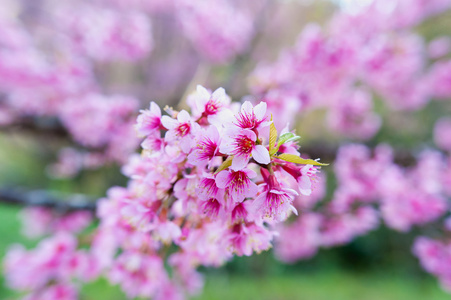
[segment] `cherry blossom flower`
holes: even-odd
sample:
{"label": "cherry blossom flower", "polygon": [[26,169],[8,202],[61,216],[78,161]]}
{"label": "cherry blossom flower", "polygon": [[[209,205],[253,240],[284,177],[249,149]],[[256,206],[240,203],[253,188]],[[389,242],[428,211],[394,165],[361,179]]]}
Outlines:
{"label": "cherry blossom flower", "polygon": [[266,169],[260,169],[265,182],[262,186],[263,190],[255,199],[252,205],[252,209],[263,218],[280,221],[286,219],[291,212],[298,213],[292,203],[295,195],[299,195],[297,192],[291,189],[282,187],[275,177],[276,176],[270,174]]}
{"label": "cherry blossom flower", "polygon": [[192,136],[198,128],[198,125],[192,121],[190,116],[188,112],[183,110],[178,113],[176,121],[168,116],[163,116],[161,120],[164,127],[168,129],[166,133],[165,138],[166,142],[173,142],[178,140],[181,148],[186,154],[191,150],[192,142]]}
{"label": "cherry blossom flower", "polygon": [[228,132],[228,135],[224,136],[219,148],[221,153],[223,153],[234,156],[232,162],[231,169],[237,171],[245,168],[252,156],[258,163],[265,164],[271,163],[268,149],[262,145],[257,144],[257,136],[252,130],[246,129],[233,129]]}
{"label": "cherry blossom flower", "polygon": [[154,132],[159,131],[161,124],[161,111],[159,107],[155,102],[150,102],[150,110],[141,110],[139,115],[137,119],[137,124],[134,126],[137,131],[139,136],[146,136],[150,135]]}
{"label": "cherry blossom flower", "polygon": [[218,154],[221,141],[219,133],[215,126],[211,126],[206,130],[201,130],[198,134],[196,145],[191,152],[188,157],[188,162],[196,166],[206,165],[212,162],[213,157],[214,157]]}
{"label": "cherry blossom flower", "polygon": [[231,197],[234,201],[239,202],[245,198],[252,197],[256,195],[258,190],[257,185],[250,180],[258,175],[253,171],[247,168],[237,171],[230,170],[225,170],[218,173],[215,178],[216,183],[219,188],[224,189]]}

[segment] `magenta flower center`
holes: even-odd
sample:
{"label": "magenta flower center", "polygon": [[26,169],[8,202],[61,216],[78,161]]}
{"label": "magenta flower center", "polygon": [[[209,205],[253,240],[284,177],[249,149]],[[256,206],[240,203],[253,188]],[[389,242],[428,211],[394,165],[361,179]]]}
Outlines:
{"label": "magenta flower center", "polygon": [[212,115],[216,114],[219,109],[220,106],[218,102],[212,99],[210,99],[207,103],[205,107],[205,114],[208,115]]}
{"label": "magenta flower center", "polygon": [[244,207],[243,203],[238,203],[240,204],[236,205],[232,212],[232,221],[234,222],[238,220],[239,219],[245,219],[247,215],[247,212]]}
{"label": "magenta flower center", "polygon": [[189,123],[182,123],[184,124],[180,124],[176,129],[176,132],[178,136],[183,137],[189,133],[191,127]]}
{"label": "magenta flower center", "polygon": [[254,129],[258,127],[262,122],[262,120],[258,121],[254,113],[253,112],[251,113],[239,113],[236,117],[237,122],[236,125],[244,129]]}
{"label": "magenta flower center", "polygon": [[236,137],[234,144],[236,149],[235,150],[233,154],[236,155],[249,155],[252,151],[255,145],[255,142],[251,139],[244,135],[243,135]]}
{"label": "magenta flower center", "polygon": [[151,119],[150,117],[146,123],[146,127],[150,129],[158,129],[160,127],[161,121],[159,117],[152,117]]}
{"label": "magenta flower center", "polygon": [[236,172],[231,172],[230,177],[229,176],[230,180],[229,182],[231,190],[232,188],[235,192],[240,193],[244,193],[249,186],[249,180],[245,172],[238,171]]}
{"label": "magenta flower center", "polygon": [[205,202],[204,207],[204,213],[210,216],[211,217],[215,217],[218,215],[221,204],[215,199],[214,198],[210,198],[209,200]]}
{"label": "magenta flower center", "polygon": [[205,138],[197,144],[196,148],[200,150],[199,157],[199,159],[210,159],[214,157],[216,153],[217,145],[216,143],[208,138]]}
{"label": "magenta flower center", "polygon": [[286,202],[291,203],[291,198],[286,194],[278,194],[268,191],[266,198],[267,213],[269,216],[273,216],[278,215],[281,207]]}

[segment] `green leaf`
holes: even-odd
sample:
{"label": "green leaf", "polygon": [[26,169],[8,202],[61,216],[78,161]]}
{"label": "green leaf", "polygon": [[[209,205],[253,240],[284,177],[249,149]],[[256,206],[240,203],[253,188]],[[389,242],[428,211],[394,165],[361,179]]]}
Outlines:
{"label": "green leaf", "polygon": [[234,156],[229,156],[221,165],[215,172],[214,174],[216,174],[220,172],[221,171],[226,169],[232,165],[232,161]]}
{"label": "green leaf", "polygon": [[282,153],[284,154],[279,155],[277,158],[281,159],[285,161],[300,164],[312,165],[321,166],[326,166],[330,164],[324,164],[319,162],[315,160],[309,159],[304,159],[298,156],[290,154]]}
{"label": "green leaf", "polygon": [[[274,124],[275,123],[271,123],[270,128],[269,146],[269,151],[270,155],[272,155],[277,152],[277,149],[274,151],[276,145],[277,135],[277,130]],[[271,122],[273,118],[271,114]]]}
{"label": "green leaf", "polygon": [[279,147],[283,144],[288,142],[295,141],[301,138],[293,133],[289,132],[280,136],[278,144]]}
{"label": "green leaf", "polygon": [[277,146],[272,149],[272,151],[270,151],[270,155],[272,155],[276,153],[279,150],[280,146],[284,144],[285,143],[295,141],[300,139],[300,137],[290,132],[286,133],[285,133],[280,136],[279,139]]}

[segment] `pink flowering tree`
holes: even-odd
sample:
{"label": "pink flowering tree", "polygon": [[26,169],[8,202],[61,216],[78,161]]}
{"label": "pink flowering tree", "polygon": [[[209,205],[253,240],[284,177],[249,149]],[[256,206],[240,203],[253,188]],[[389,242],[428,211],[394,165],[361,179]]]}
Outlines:
{"label": "pink flowering tree", "polygon": [[[277,59],[271,59],[267,49],[277,41],[278,31],[286,27],[290,5],[282,1],[184,0],[159,1],[117,0],[76,1],[37,1],[48,10],[36,10],[30,0],[20,4],[5,0],[6,13],[0,13],[0,129],[8,133],[27,132],[30,139],[50,135],[62,141],[52,151],[54,159],[43,172],[52,178],[73,178],[114,163],[128,179],[126,185],[110,187],[103,198],[94,202],[82,195],[71,195],[65,202],[46,192],[0,191],[0,200],[27,205],[20,214],[25,236],[41,239],[33,250],[14,244],[4,258],[4,274],[8,285],[28,300],[79,299],[81,285],[101,277],[118,286],[130,298],[161,299],[184,299],[201,291],[204,282],[199,267],[220,267],[236,256],[249,256],[273,248],[277,258],[286,264],[313,257],[320,249],[346,244],[382,225],[400,232],[420,232],[412,248],[424,269],[438,278],[446,290],[451,290],[451,256],[449,200],[451,196],[451,117],[442,114],[428,134],[431,144],[402,161],[403,152],[376,136],[405,127],[396,116],[419,113],[430,105],[439,105],[445,112],[451,97],[450,37],[436,36],[428,40],[416,29],[428,19],[446,13],[451,7],[450,0],[375,0],[349,6],[342,3],[323,25],[305,24],[293,46],[281,51]],[[300,148],[300,136],[323,137],[336,143],[332,150],[324,141],[315,146]],[[327,191],[325,178],[334,176],[337,183],[333,191]],[[313,119],[318,123],[309,127],[301,121]],[[209,86],[227,87],[209,90]],[[433,139],[439,150],[431,146]]]}

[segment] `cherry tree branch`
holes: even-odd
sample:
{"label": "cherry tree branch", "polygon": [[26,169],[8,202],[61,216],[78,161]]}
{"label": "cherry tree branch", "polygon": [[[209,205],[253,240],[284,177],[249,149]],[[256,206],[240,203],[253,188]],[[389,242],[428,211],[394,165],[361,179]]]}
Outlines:
{"label": "cherry tree branch", "polygon": [[0,188],[0,202],[14,205],[25,206],[35,206],[51,208],[63,213],[67,212],[83,210],[92,211],[96,211],[96,201],[92,198],[85,195],[79,194],[66,195],[42,190],[36,190],[28,191],[17,188]]}

